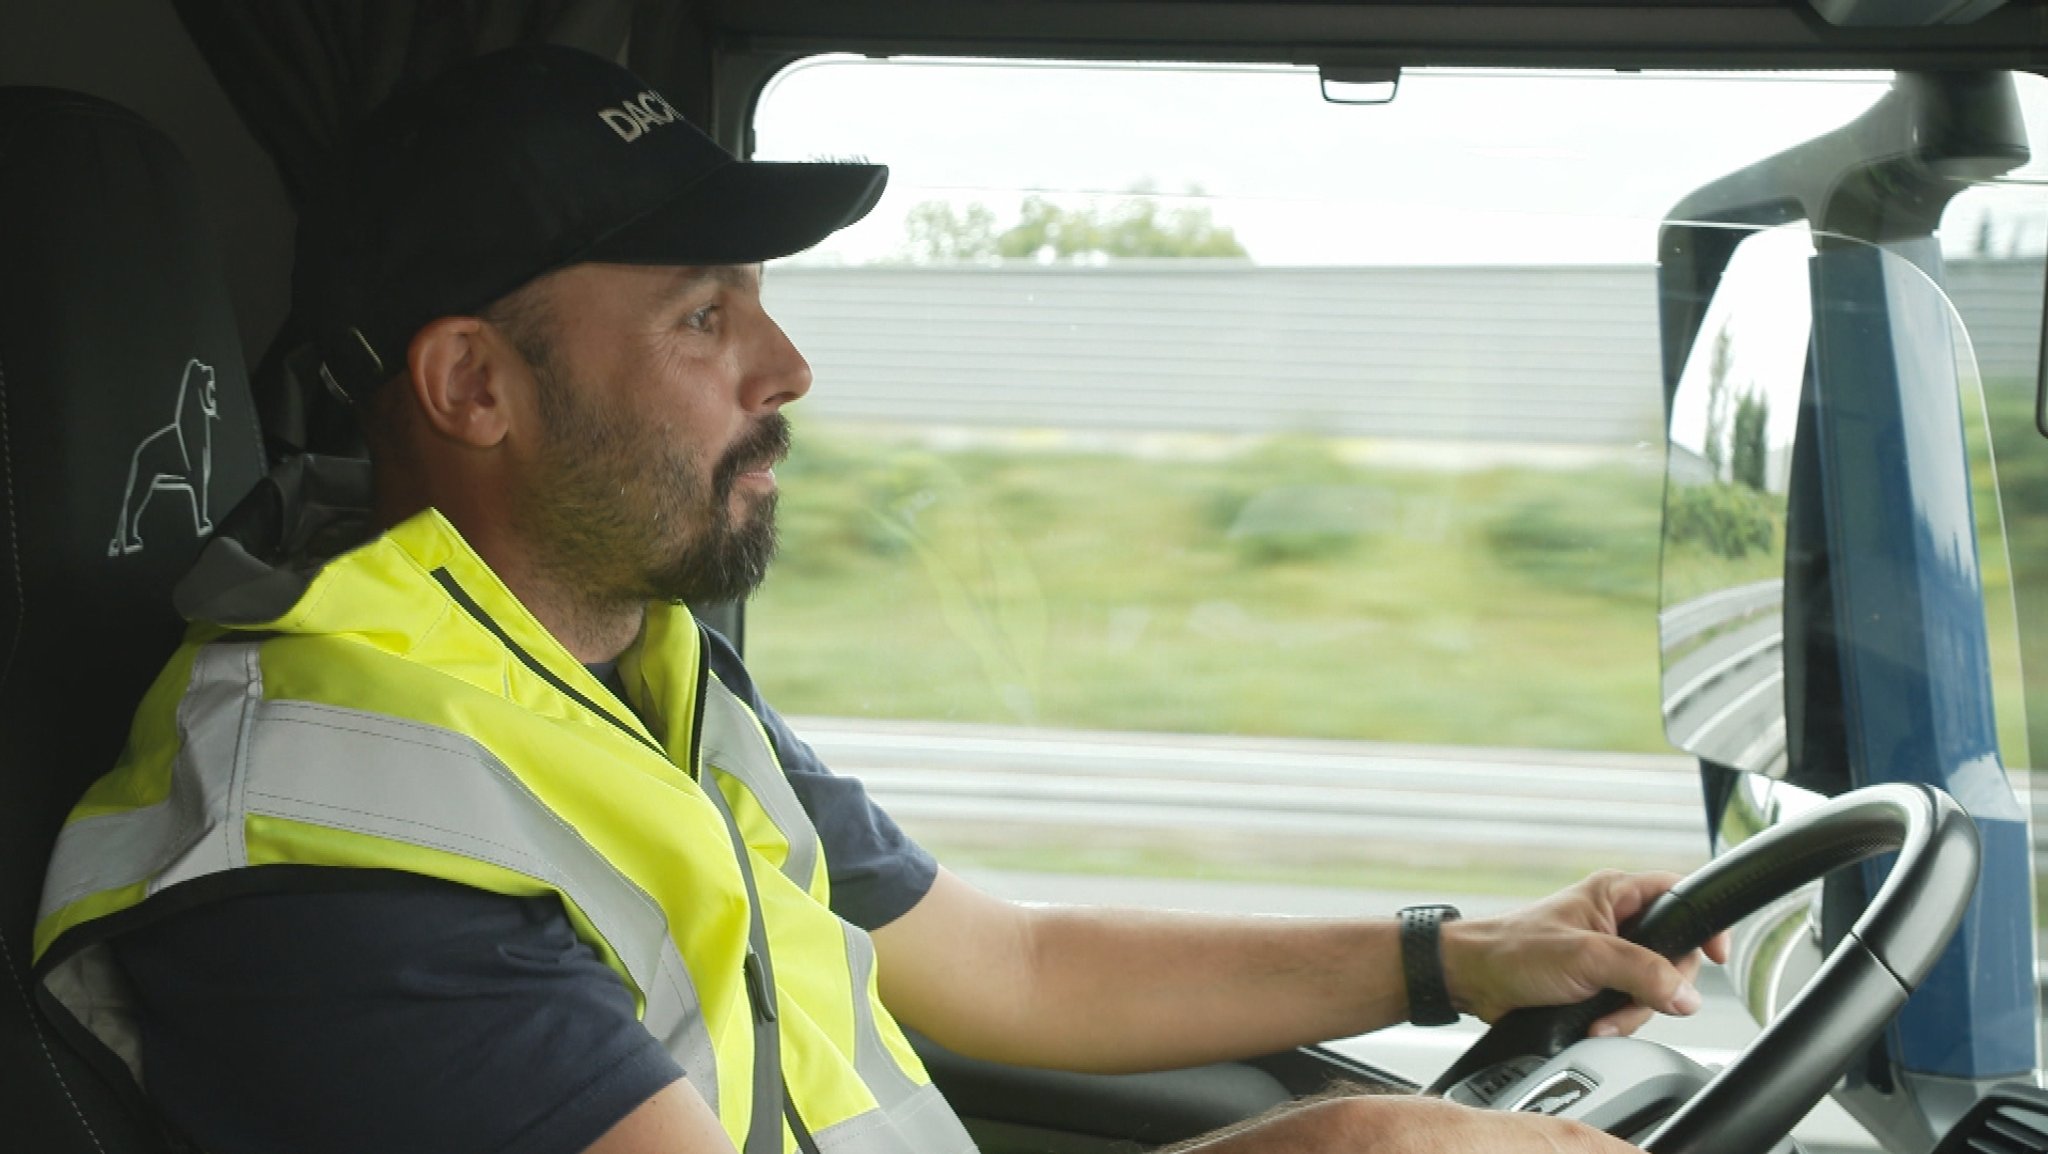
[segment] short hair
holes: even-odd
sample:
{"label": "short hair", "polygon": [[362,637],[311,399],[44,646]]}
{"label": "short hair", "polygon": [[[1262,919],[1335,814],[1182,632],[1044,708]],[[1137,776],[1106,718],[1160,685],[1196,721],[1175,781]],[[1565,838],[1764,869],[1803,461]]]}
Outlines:
{"label": "short hair", "polygon": [[[533,370],[539,384],[544,419],[551,419],[560,399],[556,395],[553,341],[553,316],[548,298],[539,281],[531,281],[478,310],[477,317],[501,332]],[[403,370],[360,399],[354,407],[364,445],[373,463],[396,463],[407,453],[403,431],[403,407],[410,393],[402,386],[409,376]]]}

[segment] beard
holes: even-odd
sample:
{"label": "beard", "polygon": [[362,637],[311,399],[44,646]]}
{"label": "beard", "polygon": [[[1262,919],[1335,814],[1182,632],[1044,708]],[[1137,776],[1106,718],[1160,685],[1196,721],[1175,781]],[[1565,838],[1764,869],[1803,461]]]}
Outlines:
{"label": "beard", "polygon": [[791,438],[787,418],[776,412],[762,419],[723,452],[707,473],[702,455],[681,444],[668,428],[608,409],[545,362],[534,362],[548,441],[520,497],[521,531],[553,579],[605,606],[660,600],[707,604],[744,598],[762,582],[777,548],[774,492],[752,497],[735,513],[733,497],[739,474],[771,465],[787,454]]}

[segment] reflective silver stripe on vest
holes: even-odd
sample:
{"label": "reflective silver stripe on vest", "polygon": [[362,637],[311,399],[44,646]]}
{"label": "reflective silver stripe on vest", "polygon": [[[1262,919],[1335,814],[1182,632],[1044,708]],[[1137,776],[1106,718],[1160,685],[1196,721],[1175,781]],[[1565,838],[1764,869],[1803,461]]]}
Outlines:
{"label": "reflective silver stripe on vest", "polygon": [[869,934],[857,927],[841,923],[855,999],[855,1069],[880,1106],[893,1139],[878,1134],[869,1116],[859,1116],[816,1133],[821,1154],[841,1154],[889,1149],[891,1141],[917,1154],[972,1154],[977,1149],[970,1135],[937,1088],[914,1080],[885,1046],[875,1017],[873,1000],[866,996],[876,957]]}
{"label": "reflective silver stripe on vest", "polygon": [[[873,943],[863,930],[841,921],[851,981],[856,1030],[855,1069],[881,1108],[844,1120],[812,1134],[821,1154],[973,1154],[976,1148],[971,1137],[936,1087],[912,1080],[883,1043],[867,988],[874,965]],[[818,863],[818,836],[752,711],[714,677],[706,679],[703,748],[704,762],[733,777],[751,791],[791,847],[782,872],[798,886],[808,890]]]}
{"label": "reflective silver stripe on vest", "polygon": [[614,951],[645,998],[644,1024],[676,1058],[715,1113],[718,1099],[715,1051],[693,986],[658,905],[548,808],[482,745],[462,734],[361,711],[303,702],[263,700],[256,644],[205,646],[198,655],[191,687],[177,714],[182,740],[168,800],[155,806],[76,821],[63,830],[45,889],[44,914],[94,892],[152,879],[149,891],[247,864],[243,819],[249,815],[273,816],[427,847],[494,864],[553,886],[573,900]]}
{"label": "reflective silver stripe on vest", "polygon": [[817,832],[779,764],[756,716],[714,676],[706,679],[701,753],[704,762],[729,775],[749,789],[790,847],[781,870],[799,888],[809,892],[819,855]]}
{"label": "reflective silver stripe on vest", "polygon": [[[141,809],[89,817],[67,824],[58,836],[38,915],[44,917],[86,896],[143,882],[175,872],[201,873],[244,864],[238,832],[225,832],[226,816],[235,805],[236,761],[251,714],[260,703],[261,680],[255,645],[219,645],[200,648],[175,718],[180,740],[167,800]],[[158,881],[149,888],[152,893],[168,882]]]}

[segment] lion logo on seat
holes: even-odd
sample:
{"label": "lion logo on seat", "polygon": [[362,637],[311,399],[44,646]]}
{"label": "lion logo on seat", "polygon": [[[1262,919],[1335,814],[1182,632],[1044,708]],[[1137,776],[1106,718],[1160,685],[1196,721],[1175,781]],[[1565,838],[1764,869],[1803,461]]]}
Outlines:
{"label": "lion logo on seat", "polygon": [[119,518],[106,554],[112,558],[143,551],[142,520],[150,502],[158,492],[182,492],[191,507],[195,534],[202,537],[212,532],[208,495],[212,463],[212,428],[219,415],[215,369],[194,358],[186,363],[169,423],[145,436],[132,453]]}

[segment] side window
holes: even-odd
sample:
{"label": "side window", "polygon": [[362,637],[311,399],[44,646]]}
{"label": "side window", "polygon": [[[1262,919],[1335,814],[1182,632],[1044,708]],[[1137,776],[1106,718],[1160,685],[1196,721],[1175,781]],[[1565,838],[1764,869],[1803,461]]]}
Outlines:
{"label": "side window", "polygon": [[[2025,165],[1968,189],[1950,202],[1940,224],[1947,294],[1967,332],[1981,378],[1981,396],[1965,396],[1966,429],[1972,438],[1973,486],[1987,599],[2002,756],[2010,769],[2031,766],[2030,750],[2048,748],[2048,709],[2027,710],[2026,701],[2048,701],[2048,439],[2036,428],[2044,281],[2048,264],[2048,158],[2037,157]],[[2015,74],[2031,138],[2048,119],[2048,77]]]}
{"label": "side window", "polygon": [[[2048,275],[2048,161],[2038,154],[2025,165],[1966,190],[1949,204],[1940,225],[1948,295],[1969,334],[1982,389],[1964,391],[1965,432],[1970,441],[1972,495],[1978,530],[2001,755],[2028,814],[2032,846],[2037,943],[2043,890],[2041,842],[2044,797],[2028,771],[2048,740],[2048,638],[2048,441],[2038,426],[2036,407],[2040,387],[2044,275]],[[2048,78],[2015,74],[2031,141],[2048,122]],[[2036,1045],[2048,1042],[2048,1005],[2036,1004]]]}
{"label": "side window", "polygon": [[[890,191],[866,222],[768,273],[768,303],[816,369],[784,477],[782,557],[749,611],[749,659],[766,692],[833,764],[861,776],[909,829],[958,869],[1019,897],[1320,911],[1390,910],[1425,893],[1492,910],[1553,889],[1598,866],[1692,868],[1709,852],[1696,765],[1667,742],[1660,675],[1659,548],[1666,470],[1656,265],[1658,228],[1673,205],[1706,182],[1849,122],[1887,92],[1887,74],[1724,76],[1428,70],[1406,74],[1390,104],[1328,104],[1311,69],[824,58],[792,66],[763,95],[755,127],[763,160],[857,155],[892,166]],[[1977,343],[2008,502],[2030,467],[2007,465],[2038,352],[2043,224],[2034,188],[2020,181],[1959,200],[1944,228],[1954,298]],[[1785,437],[1764,435],[1742,465],[1748,513],[1783,520],[1768,491]],[[1771,546],[1700,578],[1770,577]],[[2020,733],[2016,651],[2001,679],[2000,719]],[[2022,77],[2028,108],[2048,108],[2038,78]],[[2039,535],[2013,525],[2016,560]],[[1707,493],[1690,513],[1725,520]]]}

